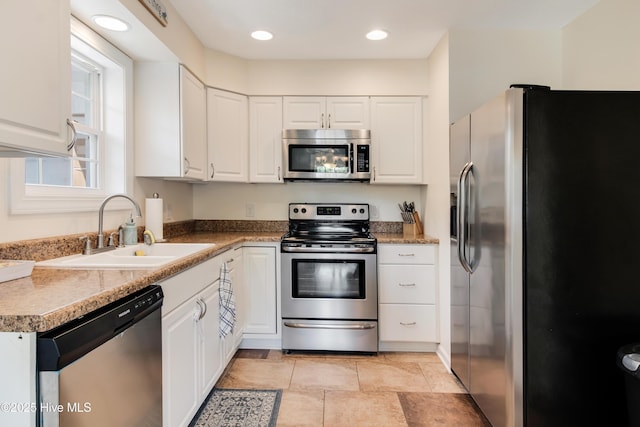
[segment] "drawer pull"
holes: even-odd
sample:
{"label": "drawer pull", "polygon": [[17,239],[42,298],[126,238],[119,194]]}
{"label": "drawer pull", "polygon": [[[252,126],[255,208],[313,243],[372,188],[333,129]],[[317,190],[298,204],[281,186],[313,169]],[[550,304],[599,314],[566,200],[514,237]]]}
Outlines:
{"label": "drawer pull", "polygon": [[401,287],[414,287],[417,285],[414,283],[399,283],[398,285]]}
{"label": "drawer pull", "polygon": [[399,253],[398,256],[401,257],[414,257],[415,255],[414,253],[410,253],[406,254]]}
{"label": "drawer pull", "polygon": [[415,322],[400,322],[400,325],[405,326],[414,326],[418,323],[414,321]]}

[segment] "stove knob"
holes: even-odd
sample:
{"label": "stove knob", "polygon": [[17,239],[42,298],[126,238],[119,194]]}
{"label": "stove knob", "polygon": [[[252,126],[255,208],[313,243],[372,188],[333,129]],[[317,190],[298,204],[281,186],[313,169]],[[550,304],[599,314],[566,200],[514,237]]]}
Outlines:
{"label": "stove knob", "polygon": [[365,212],[364,208],[361,208],[360,211],[361,214],[364,214]]}
{"label": "stove knob", "polygon": [[356,214],[357,212],[357,210],[358,209],[354,208],[351,210],[352,214]]}
{"label": "stove knob", "polygon": [[298,208],[294,208],[293,211],[293,212],[297,214],[299,211],[299,209]]}
{"label": "stove knob", "polygon": [[302,210],[301,210],[304,215],[307,211],[306,208],[302,208]]}

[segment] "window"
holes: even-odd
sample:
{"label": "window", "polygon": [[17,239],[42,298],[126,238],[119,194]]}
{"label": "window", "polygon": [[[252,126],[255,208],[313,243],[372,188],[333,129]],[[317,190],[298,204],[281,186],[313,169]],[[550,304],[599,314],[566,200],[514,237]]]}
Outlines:
{"label": "window", "polygon": [[73,148],[71,158],[26,158],[25,163],[25,183],[29,185],[45,185],[87,188],[100,188],[100,145],[102,141],[102,83],[103,67],[72,49],[71,66],[71,112],[77,132],[76,142]]}
{"label": "window", "polygon": [[[69,158],[50,158],[42,157],[11,160],[11,213],[73,212],[95,210],[106,196],[115,193],[131,193],[133,183],[126,176],[133,176],[132,153],[131,139],[132,131],[132,83],[133,67],[131,59],[84,25],[72,18],[71,23],[71,111],[77,133],[76,143]],[[119,208],[115,202],[113,208]]]}

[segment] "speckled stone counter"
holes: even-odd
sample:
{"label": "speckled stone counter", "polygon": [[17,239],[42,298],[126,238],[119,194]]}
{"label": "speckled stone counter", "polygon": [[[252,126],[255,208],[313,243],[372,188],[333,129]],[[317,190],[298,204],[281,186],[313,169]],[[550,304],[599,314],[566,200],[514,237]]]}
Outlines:
{"label": "speckled stone counter", "polygon": [[401,233],[373,233],[376,237],[379,244],[439,244],[439,239],[431,237],[427,235],[410,236],[406,236]]}
{"label": "speckled stone counter", "polygon": [[[179,243],[215,243],[214,247],[201,251],[160,268],[152,270],[76,269],[56,269],[35,267],[32,276],[0,283],[0,332],[40,332],[49,330],[173,275],[244,242],[279,242],[283,233],[281,222],[271,227],[262,227],[270,231],[220,231],[217,227],[208,225],[189,228],[185,234],[169,237],[169,241]],[[439,240],[426,236],[408,238],[399,233],[375,232],[379,243],[410,244],[437,244]],[[37,261],[53,257],[39,252],[35,255],[27,249],[30,244],[3,244],[0,252],[4,257],[14,254],[10,259],[33,259]],[[61,238],[64,246],[70,245],[69,251],[54,250],[55,256],[62,256],[80,252],[76,244],[77,236]],[[31,242],[32,248],[39,248],[43,246],[37,239]],[[225,228],[234,228],[225,223]]]}
{"label": "speckled stone counter", "polygon": [[56,269],[35,267],[31,276],[6,282],[0,284],[0,332],[39,332],[46,331],[76,318],[186,269],[246,241],[271,242],[279,242],[282,233],[203,232],[179,236],[170,240],[175,242],[215,243],[214,247],[201,251],[160,268],[152,270],[76,269]]}

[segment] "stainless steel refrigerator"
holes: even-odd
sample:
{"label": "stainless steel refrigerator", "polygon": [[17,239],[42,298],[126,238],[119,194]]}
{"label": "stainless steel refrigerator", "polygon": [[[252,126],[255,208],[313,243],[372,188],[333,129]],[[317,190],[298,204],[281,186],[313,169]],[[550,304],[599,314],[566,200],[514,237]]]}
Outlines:
{"label": "stainless steel refrigerator", "polygon": [[640,92],[556,91],[541,87],[513,87],[452,125],[450,133],[451,185],[451,297],[452,369],[494,426],[624,426],[627,422],[623,373],[615,365],[617,348],[640,339]]}

